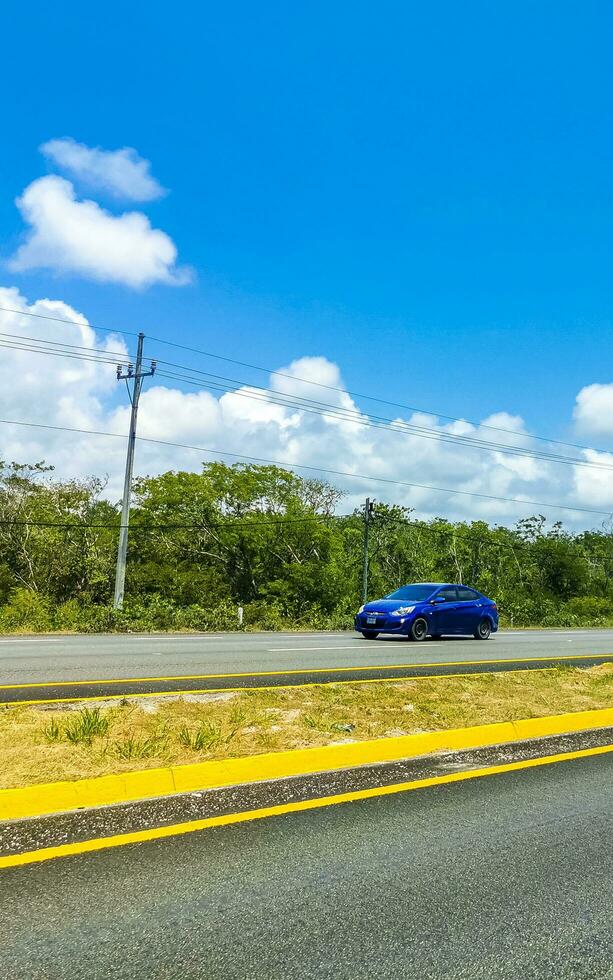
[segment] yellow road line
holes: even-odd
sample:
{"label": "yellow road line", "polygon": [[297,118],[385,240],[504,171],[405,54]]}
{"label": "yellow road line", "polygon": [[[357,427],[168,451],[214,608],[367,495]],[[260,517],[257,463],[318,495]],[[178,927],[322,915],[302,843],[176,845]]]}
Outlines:
{"label": "yellow road line", "polygon": [[20,684],[0,685],[0,691],[6,690],[57,687],[72,687],[93,685],[143,683],[189,680],[200,680],[250,677],[287,676],[310,674],[351,672],[377,670],[421,669],[432,667],[443,667],[485,665],[512,663],[553,662],[568,660],[580,660],[613,657],[613,651],[600,654],[565,655],[521,658],[506,658],[417,663],[360,665],[337,667],[305,668],[269,671],[258,671],[188,675],[165,675],[149,677],[117,678],[72,681],[42,682],[35,682]]}
{"label": "yellow road line", "polygon": [[61,845],[0,857],[0,869],[32,864],[64,857],[179,836],[207,829],[315,809],[390,795],[547,765],[613,752],[613,744],[521,761],[417,780],[262,808],[123,834]]}
{"label": "yellow road line", "polygon": [[[0,702],[0,708],[32,705],[82,703],[117,699],[133,699],[163,697],[178,697],[184,695],[192,695],[247,692],[252,691],[274,691],[309,688],[339,684],[361,684],[394,683],[404,680],[435,680],[453,677],[481,677],[493,673],[486,671],[468,673],[454,672],[445,674],[405,676],[367,679],[353,679],[345,681],[322,681],[299,684],[269,685],[186,689],[171,691],[110,693],[102,695],[66,698],[17,700]],[[554,671],[555,667],[523,669],[515,669],[504,672],[507,674]]]}

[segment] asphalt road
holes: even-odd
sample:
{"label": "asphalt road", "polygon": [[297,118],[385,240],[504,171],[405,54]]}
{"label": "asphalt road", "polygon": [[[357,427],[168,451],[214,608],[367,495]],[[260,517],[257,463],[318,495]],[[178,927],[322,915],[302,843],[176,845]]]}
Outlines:
{"label": "asphalt road", "polygon": [[15,637],[0,637],[0,685],[82,680],[226,673],[245,673],[359,666],[432,663],[501,659],[613,654],[613,630],[536,630],[498,633],[485,643],[469,638],[447,638],[439,642],[409,643],[401,638],[389,637],[368,641],[353,633],[244,633],[180,635],[99,635]]}
{"label": "asphalt road", "polygon": [[96,980],[109,977],[176,980],[275,980],[291,976],[308,980],[359,980],[363,978],[423,980],[602,980],[613,977],[611,930],[613,911],[612,793],[613,753],[270,818],[3,871],[0,876],[1,980]]}

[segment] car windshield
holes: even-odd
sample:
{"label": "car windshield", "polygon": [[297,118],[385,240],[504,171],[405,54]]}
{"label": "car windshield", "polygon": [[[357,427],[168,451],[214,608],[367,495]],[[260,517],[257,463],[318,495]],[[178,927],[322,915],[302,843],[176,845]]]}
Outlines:
{"label": "car windshield", "polygon": [[418,601],[426,599],[435,591],[436,586],[429,584],[417,584],[404,586],[385,596],[388,599],[393,599],[414,601]]}

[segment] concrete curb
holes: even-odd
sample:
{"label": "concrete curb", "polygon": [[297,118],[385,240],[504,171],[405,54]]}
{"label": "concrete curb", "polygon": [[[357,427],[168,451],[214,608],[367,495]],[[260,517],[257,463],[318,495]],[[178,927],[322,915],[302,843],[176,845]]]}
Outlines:
{"label": "concrete curb", "polygon": [[602,709],[436,732],[331,745],[325,747],[266,754],[179,766],[142,770],[81,780],[43,784],[0,791],[0,820],[6,821],[90,807],[95,807],[181,793],[354,767],[367,764],[391,762],[441,751],[452,751],[613,726],[613,709]]}

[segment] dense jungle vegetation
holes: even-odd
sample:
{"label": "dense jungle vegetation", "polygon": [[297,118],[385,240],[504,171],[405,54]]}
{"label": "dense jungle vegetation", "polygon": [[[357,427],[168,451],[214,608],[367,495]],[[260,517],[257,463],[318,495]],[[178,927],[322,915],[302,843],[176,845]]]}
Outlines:
{"label": "dense jungle vegetation", "polygon": [[[363,549],[363,512],[341,516],[343,494],[327,482],[303,478],[273,466],[204,464],[201,473],[175,472],[135,480],[124,610],[111,609],[120,508],[106,500],[104,482],[99,479],[60,480],[46,464],[0,464],[0,633],[16,630],[222,630],[238,628],[238,607],[244,607],[244,628],[341,628],[350,626],[361,597]],[[409,509],[378,502],[370,528],[370,596],[377,597],[408,581],[450,580],[468,583],[498,600],[504,624],[555,626],[613,624],[613,533],[609,527],[572,534],[559,523],[548,526],[543,515],[528,516],[511,528],[479,522],[417,521]]]}

